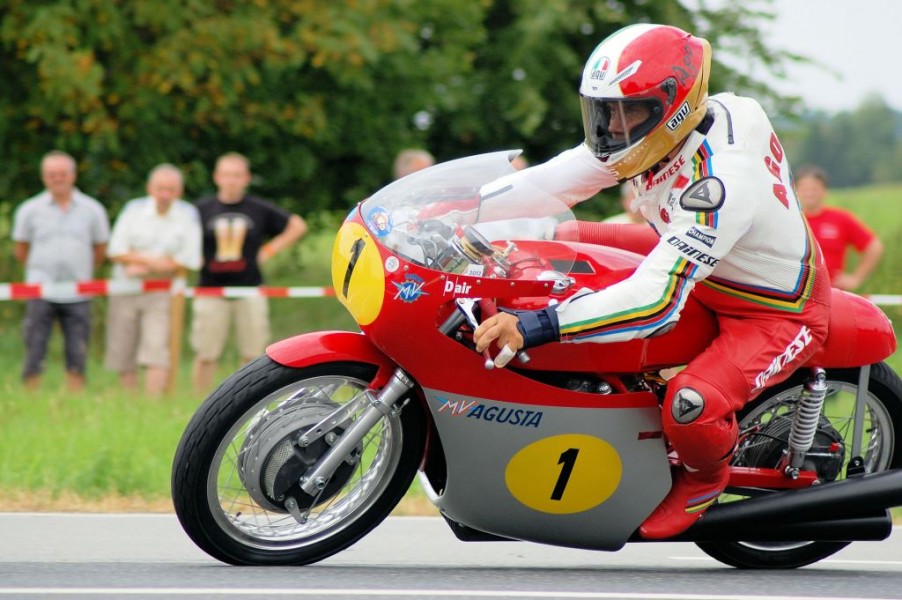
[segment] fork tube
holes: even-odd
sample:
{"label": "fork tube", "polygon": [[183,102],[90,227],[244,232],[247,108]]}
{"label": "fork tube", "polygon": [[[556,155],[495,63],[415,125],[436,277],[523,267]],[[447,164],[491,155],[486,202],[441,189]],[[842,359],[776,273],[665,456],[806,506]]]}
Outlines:
{"label": "fork tube", "polygon": [[323,489],[334,472],[378,420],[391,413],[393,405],[412,388],[413,383],[401,369],[396,369],[390,381],[377,396],[369,390],[365,392],[369,401],[369,405],[341,436],[332,447],[328,449],[310,470],[301,477],[300,486],[306,493],[313,495],[318,491]]}

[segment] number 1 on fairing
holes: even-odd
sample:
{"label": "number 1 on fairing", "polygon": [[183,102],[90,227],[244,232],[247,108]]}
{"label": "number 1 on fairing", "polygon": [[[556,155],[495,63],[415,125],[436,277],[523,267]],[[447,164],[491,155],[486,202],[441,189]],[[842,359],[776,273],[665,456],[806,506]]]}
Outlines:
{"label": "number 1 on fairing", "polygon": [[551,500],[561,500],[565,489],[572,473],[579,450],[578,448],[571,448],[561,453],[557,464],[563,464],[560,474],[551,496]]}
{"label": "number 1 on fairing", "polygon": [[362,239],[357,239],[352,246],[351,255],[344,279],[342,291],[345,298],[347,298],[350,284],[350,280],[357,262],[365,246],[365,241]]}

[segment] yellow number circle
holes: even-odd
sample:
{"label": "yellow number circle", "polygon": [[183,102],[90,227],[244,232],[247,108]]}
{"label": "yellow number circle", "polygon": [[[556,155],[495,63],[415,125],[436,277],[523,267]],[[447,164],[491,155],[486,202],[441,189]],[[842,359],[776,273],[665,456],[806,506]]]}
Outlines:
{"label": "yellow number circle", "polygon": [[332,268],[333,287],[338,298],[346,307],[359,325],[366,325],[373,322],[380,312],[384,297],[385,281],[384,269],[379,251],[371,235],[361,224],[354,222],[346,222],[340,230],[333,245]]}
{"label": "yellow number circle", "polygon": [[505,472],[505,482],[512,495],[523,504],[540,512],[556,514],[570,514],[588,510],[602,503],[612,495],[620,483],[622,472],[622,462],[615,448],[607,442],[592,436],[580,434],[566,434],[543,439],[535,442],[518,451],[509,462]]}

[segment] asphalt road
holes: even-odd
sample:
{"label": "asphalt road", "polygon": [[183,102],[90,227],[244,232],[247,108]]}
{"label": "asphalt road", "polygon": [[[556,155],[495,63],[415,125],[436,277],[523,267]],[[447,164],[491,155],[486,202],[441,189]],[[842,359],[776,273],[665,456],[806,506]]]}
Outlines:
{"label": "asphalt road", "polygon": [[738,571],[709,559],[692,544],[635,544],[614,553],[573,550],[516,542],[463,543],[456,539],[441,519],[430,517],[395,517],[388,520],[357,545],[317,565],[290,568],[232,567],[218,562],[199,551],[183,533],[173,515],[0,514],[0,600],[11,598],[95,599],[104,598],[404,598],[433,599],[453,598],[550,599],[710,600],[902,598],[902,529],[883,542],[857,543],[831,558],[806,568],[790,571]]}

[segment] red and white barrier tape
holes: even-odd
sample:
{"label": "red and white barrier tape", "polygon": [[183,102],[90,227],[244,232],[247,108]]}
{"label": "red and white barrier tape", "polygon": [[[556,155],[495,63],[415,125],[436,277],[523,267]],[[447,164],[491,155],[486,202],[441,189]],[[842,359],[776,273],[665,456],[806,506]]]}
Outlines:
{"label": "red and white barrier tape", "polygon": [[[302,298],[335,296],[334,291],[332,287],[271,287],[267,286],[249,287],[186,287],[183,280],[100,280],[43,284],[11,283],[0,283],[0,300],[22,300],[59,297],[84,296],[118,296],[165,291],[183,291],[186,297],[212,297],[235,298],[260,297],[279,298]],[[864,296],[875,304],[884,306],[902,305],[902,295],[874,294]]]}
{"label": "red and white barrier tape", "polygon": [[875,294],[871,295],[863,295],[872,302],[877,305],[882,305],[886,306],[891,305],[898,305],[902,304],[902,295],[894,295]]}
{"label": "red and white barrier tape", "polygon": [[177,280],[103,280],[38,284],[14,283],[0,283],[0,300],[20,300],[82,296],[117,296],[134,295],[151,292],[183,291],[186,297],[214,297],[235,298],[258,297],[285,298],[310,297],[322,297],[335,295],[331,287],[270,287],[266,286],[254,287],[186,287],[183,281]]}

